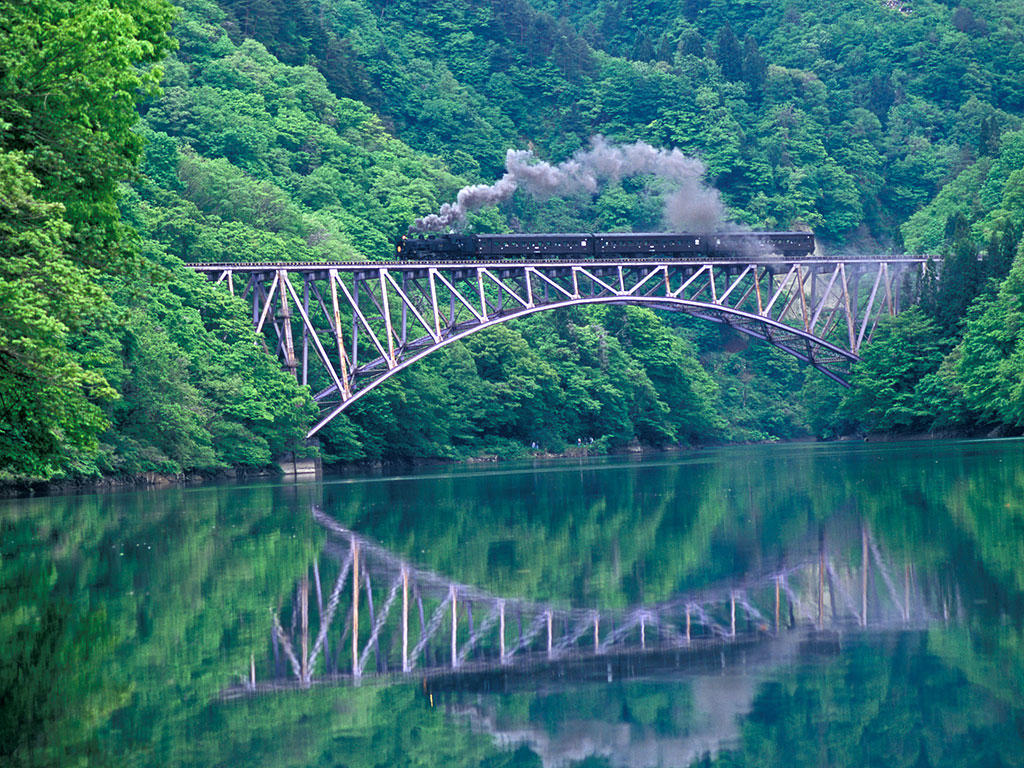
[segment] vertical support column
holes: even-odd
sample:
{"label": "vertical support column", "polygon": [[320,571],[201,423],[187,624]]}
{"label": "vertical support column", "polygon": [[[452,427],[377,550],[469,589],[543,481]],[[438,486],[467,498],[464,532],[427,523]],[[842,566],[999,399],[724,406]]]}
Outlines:
{"label": "vertical support column", "polygon": [[309,595],[309,583],[308,576],[304,576],[300,583],[300,607],[302,651],[301,670],[302,684],[308,684],[310,674],[309,665],[309,623],[308,619]]}
{"label": "vertical support column", "polygon": [[384,267],[378,270],[381,298],[382,302],[381,307],[381,312],[387,338],[387,352],[389,365],[393,368],[396,364],[394,342],[395,335],[391,318],[386,275],[387,271]]}
{"label": "vertical support column", "polygon": [[[805,331],[810,332],[809,324],[808,303],[805,288],[806,277],[800,265],[797,265],[797,278],[800,294],[801,315],[802,325]],[[811,281],[812,291],[814,280],[813,273],[811,273]]]}
{"label": "vertical support column", "polygon": [[288,303],[287,290],[284,286],[284,281],[288,280],[287,270],[278,270],[278,276],[281,286],[278,292],[280,297],[280,312],[279,317],[282,322],[284,337],[283,337],[286,366],[293,377],[298,377],[298,365],[296,357],[292,330],[291,315]]}
{"label": "vertical support column", "polygon": [[[279,635],[277,623],[272,628],[272,646],[274,662],[274,676],[279,678],[282,674],[281,647],[281,639]],[[278,613],[280,610],[280,601],[278,607]]]}
{"label": "vertical support column", "polygon": [[688,645],[691,641],[691,613],[689,605],[687,605],[685,613],[685,638]]}
{"label": "vertical support column", "polygon": [[428,278],[431,300],[431,307],[433,316],[435,333],[437,338],[441,338],[440,311],[437,295],[436,284],[436,268],[430,267],[428,271]]}
{"label": "vertical support column", "polygon": [[905,566],[905,581],[904,585],[905,589],[904,594],[904,621],[909,623],[910,615],[910,605],[909,601],[910,597],[910,565],[908,562]]}
{"label": "vertical support column", "polygon": [[402,571],[403,587],[402,631],[402,667],[403,673],[409,673],[408,642],[408,622],[409,602],[408,583],[409,579],[408,569],[403,567]]}
{"label": "vertical support column", "polygon": [[775,631],[777,635],[780,630],[780,587],[781,577],[776,577],[775,582],[775,600],[774,621]]}
{"label": "vertical support column", "polygon": [[[858,266],[853,269],[854,275],[850,289],[851,293],[850,298],[851,304],[854,313],[858,312],[860,304],[859,299],[860,289],[860,285],[864,276],[864,268]],[[851,349],[856,349],[859,347],[851,347]]]}
{"label": "vertical support column", "polygon": [[254,328],[258,324],[261,312],[260,299],[263,293],[262,283],[260,279],[253,277],[253,291],[252,298],[253,302],[252,309],[252,320]]}
{"label": "vertical support column", "polygon": [[359,603],[360,574],[359,567],[359,545],[353,536],[352,543],[353,560],[352,583],[353,590],[352,597],[352,668],[354,677],[359,677],[358,653]]}
{"label": "vertical support column", "polygon": [[868,535],[866,526],[862,525],[862,562],[861,585],[861,610],[860,623],[862,627],[867,627],[868,578],[868,566],[869,562],[868,553]]}
{"label": "vertical support column", "polygon": [[499,602],[499,653],[500,663],[505,664],[506,660],[505,631],[505,603],[503,600]]}
{"label": "vertical support column", "polygon": [[458,663],[457,654],[457,597],[456,590],[454,585],[450,585],[451,607],[452,616],[451,629],[451,667],[456,667]]}
{"label": "vertical support column", "polygon": [[552,659],[553,639],[553,617],[552,612],[550,609],[546,611],[547,635],[547,657]]}
{"label": "vertical support column", "polygon": [[[315,559],[313,565],[316,590],[317,596],[318,618],[318,625],[322,625],[324,621],[324,609],[322,583],[318,565],[318,560]],[[330,648],[330,643],[326,633],[324,635],[323,653],[325,664],[325,671],[328,673],[332,672]]]}
{"label": "vertical support column", "polygon": [[646,631],[645,633],[646,616],[642,614],[640,618],[640,627],[641,649],[644,650],[646,649]]}
{"label": "vertical support column", "polygon": [[334,332],[339,362],[340,377],[344,391],[340,393],[343,399],[348,399],[351,395],[348,368],[348,362],[344,347],[343,338],[341,330],[340,311],[337,290],[338,273],[336,269],[330,269],[328,281],[330,285],[334,326]]}
{"label": "vertical support column", "polygon": [[359,326],[358,313],[359,305],[360,281],[357,275],[353,275],[353,281],[352,300],[353,304],[352,327],[352,350],[350,358],[353,371],[358,367],[358,342]]}
{"label": "vertical support column", "polygon": [[[401,309],[401,319],[400,342],[401,347],[404,351],[407,342],[408,320],[407,322],[408,312],[408,305],[403,298]],[[408,296],[408,272],[403,270],[402,275],[402,292]]]}
{"label": "vertical support column", "polygon": [[596,655],[600,649],[599,638],[599,615],[595,612],[594,619],[594,651]]}
{"label": "vertical support column", "polygon": [[851,350],[855,348],[856,328],[856,320],[852,309],[853,305],[851,297],[850,279],[847,272],[845,263],[840,263],[840,275],[843,306],[847,322],[848,346]]}
{"label": "vertical support column", "polygon": [[478,292],[480,301],[481,315],[484,321],[488,320],[490,313],[484,290],[483,275],[483,269],[478,267],[476,270]]}
{"label": "vertical support column", "polygon": [[[308,384],[308,363],[309,341],[309,329],[304,321],[302,333],[302,365],[301,382],[304,386]],[[305,312],[305,317],[310,319],[310,275],[306,273],[303,280],[303,308]]]}
{"label": "vertical support column", "polygon": [[735,592],[730,592],[730,637],[735,638],[736,636],[736,597]]}
{"label": "vertical support column", "polygon": [[824,585],[824,552],[823,541],[821,541],[819,548],[818,583],[817,604],[818,613],[817,618],[817,626],[819,630],[823,627],[823,607]]}
{"label": "vertical support column", "polygon": [[249,684],[250,688],[254,688],[256,683],[255,660],[255,655],[253,651],[250,656]]}
{"label": "vertical support column", "polygon": [[[817,302],[819,277],[819,273],[814,266],[808,266],[808,272],[810,280],[809,303],[811,310],[817,306]],[[805,309],[805,330],[811,332],[812,330],[806,316],[806,307]]]}

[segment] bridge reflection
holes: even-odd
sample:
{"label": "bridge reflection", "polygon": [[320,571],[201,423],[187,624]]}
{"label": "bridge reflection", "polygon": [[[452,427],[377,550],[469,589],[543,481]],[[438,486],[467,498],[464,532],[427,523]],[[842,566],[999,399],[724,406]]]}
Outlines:
{"label": "bridge reflection", "polygon": [[909,563],[897,565],[883,552],[867,527],[845,534],[845,540],[819,538],[817,549],[769,571],[678,595],[664,601],[616,610],[570,607],[493,594],[417,566],[340,524],[314,505],[313,516],[328,534],[322,557],[296,582],[289,605],[282,601],[269,617],[265,651],[251,654],[250,667],[242,682],[221,692],[226,697],[328,684],[353,684],[368,678],[384,680],[422,679],[425,690],[507,690],[540,677],[582,680],[609,680],[691,672],[795,653],[836,653],[845,632],[868,627],[877,629],[921,627],[948,610],[929,607],[941,601],[935,588],[922,583]]}

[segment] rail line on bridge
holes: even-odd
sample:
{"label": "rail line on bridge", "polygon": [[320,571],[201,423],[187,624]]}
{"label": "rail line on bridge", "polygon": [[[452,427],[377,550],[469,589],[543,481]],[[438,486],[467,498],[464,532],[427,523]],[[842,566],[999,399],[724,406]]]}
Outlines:
{"label": "rail line on bridge", "polygon": [[485,328],[539,311],[586,304],[636,304],[679,312],[732,327],[799,358],[841,384],[847,384],[850,367],[884,315],[894,315],[916,298],[917,282],[930,258],[905,256],[792,258],[772,257],[684,260],[430,262],[230,263],[188,265],[252,304],[252,322],[258,334],[269,333],[283,364],[302,383],[313,387],[322,414],[306,436],[313,436],[352,403],[395,374],[442,347]]}

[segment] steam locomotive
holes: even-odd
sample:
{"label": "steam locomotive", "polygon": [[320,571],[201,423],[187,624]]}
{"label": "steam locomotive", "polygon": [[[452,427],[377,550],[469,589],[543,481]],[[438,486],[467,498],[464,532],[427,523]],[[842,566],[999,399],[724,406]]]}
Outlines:
{"label": "steam locomotive", "polygon": [[797,232],[739,232],[706,234],[655,233],[501,234],[434,234],[403,236],[396,245],[396,258],[405,261],[462,261],[579,259],[584,260],[619,259],[694,259],[739,257],[744,258],[774,254],[787,258],[806,258],[815,252],[815,239],[813,233]]}

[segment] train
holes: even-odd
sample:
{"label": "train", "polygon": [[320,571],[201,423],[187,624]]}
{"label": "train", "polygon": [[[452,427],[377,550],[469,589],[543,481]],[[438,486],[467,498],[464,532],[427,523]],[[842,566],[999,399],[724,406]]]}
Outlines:
{"label": "train", "polygon": [[563,259],[598,260],[648,260],[671,259],[694,260],[755,257],[774,254],[789,259],[807,258],[815,253],[815,236],[807,232],[730,232],[705,234],[667,233],[570,233],[548,234],[432,234],[403,236],[396,244],[395,258],[404,261],[428,261],[559,260]]}

